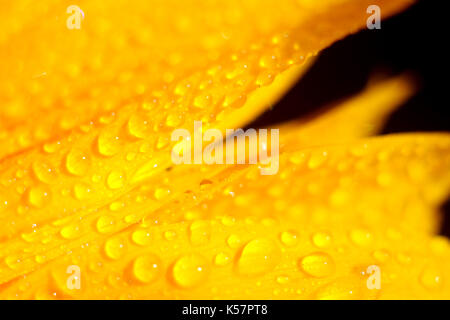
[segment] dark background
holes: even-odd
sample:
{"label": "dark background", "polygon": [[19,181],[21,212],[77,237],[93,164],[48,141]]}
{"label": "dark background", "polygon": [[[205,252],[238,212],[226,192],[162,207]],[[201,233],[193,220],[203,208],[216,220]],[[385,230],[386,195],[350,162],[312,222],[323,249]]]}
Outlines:
{"label": "dark background", "polygon": [[[421,79],[422,87],[414,97],[390,116],[381,134],[401,132],[428,131],[450,131],[448,94],[450,90],[447,86],[447,61],[450,57],[447,46],[450,33],[446,24],[450,18],[446,17],[446,10],[442,7],[443,1],[422,0],[406,11],[392,18],[382,21],[380,30],[365,30],[341,40],[322,52],[315,64],[292,90],[278,103],[248,126],[254,128],[265,127],[311,114],[333,102],[344,99],[364,88],[371,75],[380,70],[385,74],[392,75],[407,71],[411,71]],[[450,200],[443,205],[444,222],[440,233],[450,237]]]}

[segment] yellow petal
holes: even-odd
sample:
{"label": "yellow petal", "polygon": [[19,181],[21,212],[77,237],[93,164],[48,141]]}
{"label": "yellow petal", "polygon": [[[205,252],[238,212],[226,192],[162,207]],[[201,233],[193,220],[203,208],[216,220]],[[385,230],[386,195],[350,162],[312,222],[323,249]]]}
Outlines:
{"label": "yellow petal", "polygon": [[[174,1],[130,4],[124,1],[79,1],[85,17],[80,30],[65,29],[65,8],[53,2],[45,2],[16,19],[18,13],[37,4],[21,0],[8,5],[0,20],[2,61],[0,80],[0,140],[4,147],[0,152],[0,296],[7,298],[246,298],[276,298],[391,297],[398,293],[407,297],[448,297],[448,281],[443,280],[441,265],[449,257],[447,240],[430,237],[436,229],[436,207],[448,192],[449,135],[385,137],[352,145],[302,149],[308,144],[340,143],[374,132],[382,116],[411,93],[411,86],[402,78],[372,89],[339,110],[286,135],[279,175],[262,179],[256,166],[172,166],[170,132],[202,119],[206,127],[222,128],[241,126],[276,101],[306,69],[304,62],[334,41],[364,26],[368,1],[331,0],[322,2],[301,0],[278,4],[271,1],[219,2],[200,1],[195,6]],[[364,273],[374,262],[382,268],[383,291],[368,290]],[[81,291],[68,288],[68,266],[81,267]],[[380,1],[384,17],[399,11],[413,1]],[[360,125],[334,126],[334,122],[354,116]],[[336,134],[315,137],[326,127]],[[359,106],[367,99],[369,111],[361,110]],[[412,267],[400,275],[405,265]]]}
{"label": "yellow petal", "polygon": [[[101,1],[79,1],[78,5],[84,15],[80,30],[69,30],[66,26],[66,6],[52,1],[42,1],[38,4],[30,1],[20,0],[6,6],[2,12],[0,44],[1,59],[0,94],[2,105],[0,112],[0,140],[2,147],[0,157],[18,152],[52,139],[59,139],[80,127],[86,130],[110,117],[113,111],[130,116],[130,104],[144,108],[137,121],[147,120],[149,128],[165,128],[199,120],[213,124],[219,121],[234,123],[234,127],[256,114],[274,103],[279,94],[257,94],[268,100],[244,105],[249,96],[270,84],[286,69],[289,73],[281,84],[276,86],[284,90],[291,85],[299,71],[297,66],[333,42],[365,26],[370,1],[330,0],[319,3],[310,0],[286,1],[281,5],[272,1],[208,1],[196,1],[185,4],[178,1],[140,1],[131,5],[123,0],[112,3]],[[414,2],[410,0],[385,1],[378,1],[385,18]],[[248,110],[236,113],[235,108]]]}
{"label": "yellow petal", "polygon": [[[337,105],[324,108],[326,112],[319,113],[309,119],[304,119],[292,121],[287,124],[283,124],[280,128],[280,132],[282,136],[281,144],[290,149],[294,150],[300,146],[304,147],[328,144],[345,143],[363,137],[375,134],[380,130],[386,118],[390,113],[409,99],[415,91],[416,87],[415,80],[409,75],[405,74],[379,83],[372,83],[359,94]],[[284,131],[289,134],[283,135]]]}
{"label": "yellow petal", "polygon": [[[93,230],[84,238],[64,241],[65,249],[73,252],[40,267],[40,263],[53,259],[49,246],[40,245],[42,234],[38,231],[30,241],[35,250],[27,254],[5,256],[6,265],[1,271],[3,276],[17,275],[29,268],[36,270],[24,279],[3,285],[5,297],[17,295],[28,298],[36,294],[55,292],[57,298],[188,298],[279,298],[370,298],[391,297],[397,292],[401,298],[427,297],[446,298],[449,294],[440,261],[449,257],[447,241],[430,236],[436,225],[436,206],[449,191],[450,177],[444,172],[449,164],[450,135],[401,135],[376,138],[346,146],[320,147],[284,153],[280,161],[279,175],[260,177],[257,166],[237,166],[233,169],[242,173],[212,179],[209,188],[194,189],[193,194],[168,203],[157,211],[149,211],[141,224],[116,233]],[[67,290],[64,275],[69,264],[81,267],[84,284],[82,291]],[[367,290],[367,268],[372,265],[380,266],[385,287],[377,291]],[[97,288],[94,283],[103,283],[107,293]],[[33,287],[21,294],[20,287]],[[84,221],[75,224],[81,230]],[[11,249],[15,246],[10,242],[7,248]],[[409,270],[401,274],[406,265]]]}
{"label": "yellow petal", "polygon": [[[1,44],[9,59],[2,59],[8,78],[0,79],[5,95],[3,117],[5,125],[3,151],[7,154],[23,150],[4,159],[0,164],[0,197],[6,205],[0,218],[2,239],[17,238],[20,232],[31,232],[34,228],[76,213],[80,216],[88,215],[90,209],[105,206],[134,188],[143,180],[161,176],[170,166],[170,133],[173,129],[192,125],[193,120],[203,120],[206,126],[221,127],[221,122],[228,126],[243,121],[235,116],[234,109],[222,104],[230,99],[254,94],[256,99],[249,98],[248,113],[245,104],[239,114],[254,114],[275,100],[302,69],[298,67],[305,59],[332,42],[364,25],[366,2],[334,1],[312,6],[310,1],[289,2],[277,10],[270,10],[275,4],[270,1],[255,1],[241,7],[229,2],[220,6],[199,2],[199,6],[185,6],[177,2],[157,3],[150,10],[146,1],[130,7],[126,1],[107,5],[102,1],[80,2],[86,17],[80,30],[68,30],[56,17],[64,8],[52,2],[41,4],[42,19],[27,13],[14,24],[5,23],[5,32]],[[410,1],[383,1],[385,16],[396,12],[411,2]],[[28,4],[32,9],[36,4],[20,1],[10,6],[11,14]],[[37,134],[36,126],[55,131],[48,134]],[[270,82],[287,69],[279,82]],[[60,108],[61,100],[70,104]],[[229,17],[228,23],[217,17]],[[269,99],[263,104],[260,97]],[[219,116],[223,111],[230,116]],[[150,20],[152,28],[145,27]]]}

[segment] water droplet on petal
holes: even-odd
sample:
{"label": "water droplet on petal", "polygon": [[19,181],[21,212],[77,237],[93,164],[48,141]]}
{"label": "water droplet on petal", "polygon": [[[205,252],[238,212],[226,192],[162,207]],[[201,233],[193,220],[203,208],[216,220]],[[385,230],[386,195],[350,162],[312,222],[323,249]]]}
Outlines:
{"label": "water droplet on petal", "polygon": [[62,228],[60,232],[61,236],[66,239],[74,239],[80,236],[80,228],[78,224],[72,224]]}
{"label": "water droplet on petal", "polygon": [[50,198],[50,193],[46,188],[42,187],[33,187],[29,192],[28,197],[29,203],[34,206],[38,208],[43,208],[48,202]]}
{"label": "water droplet on petal", "polygon": [[241,244],[241,238],[240,240],[239,236],[233,234],[228,237],[227,242],[230,248],[238,248]]}
{"label": "water droplet on petal", "polygon": [[103,131],[99,136],[97,142],[98,149],[99,153],[103,155],[108,157],[113,156],[119,152],[121,148],[122,148],[121,143],[119,136],[116,135],[111,132],[107,131]]}
{"label": "water droplet on petal", "polygon": [[323,152],[319,153],[313,153],[310,158],[308,162],[308,166],[310,169],[314,169],[319,167],[325,162],[327,157],[327,153],[326,152]]}
{"label": "water droplet on petal", "polygon": [[12,269],[16,269],[20,264],[22,261],[20,257],[15,255],[10,255],[12,256],[7,256],[5,260],[6,264]]}
{"label": "water droplet on petal", "polygon": [[240,274],[247,275],[254,275],[263,274],[271,270],[279,263],[281,256],[281,252],[277,245],[270,240],[266,239],[256,239],[249,242],[243,249],[238,261],[238,270]]}
{"label": "water droplet on petal", "polygon": [[125,182],[125,176],[123,172],[119,171],[112,171],[108,176],[107,180],[107,184],[110,189],[118,189],[123,187]]}
{"label": "water droplet on petal", "polygon": [[69,172],[75,175],[80,176],[85,175],[90,165],[90,161],[87,155],[86,155],[81,151],[74,149],[72,149],[68,154],[66,158],[66,167]]}
{"label": "water droplet on petal", "polygon": [[209,241],[211,232],[211,227],[209,222],[200,220],[192,223],[190,227],[190,239],[192,244],[197,245],[203,244]]}
{"label": "water droplet on petal", "polygon": [[137,230],[133,232],[132,237],[133,242],[134,242],[139,245],[144,246],[149,244],[151,239],[150,234],[148,231],[144,230]]}
{"label": "water droplet on petal", "polygon": [[293,231],[284,231],[286,232],[282,232],[280,236],[281,242],[288,247],[292,247],[296,245],[298,242],[298,235]]}
{"label": "water droplet on petal", "polygon": [[373,256],[377,261],[382,262],[386,262],[389,258],[389,252],[385,250],[381,249],[382,250],[377,250],[373,252]]}
{"label": "water droplet on petal", "polygon": [[79,183],[74,186],[74,193],[75,197],[79,200],[82,200],[90,198],[92,196],[91,187],[85,184]]}
{"label": "water droplet on petal", "polygon": [[230,227],[234,225],[236,220],[235,219],[234,217],[228,216],[224,216],[221,220],[221,221],[223,225],[228,226]]}
{"label": "water droplet on petal", "polygon": [[289,277],[284,275],[282,276],[278,276],[276,280],[277,280],[278,283],[283,285],[288,283],[289,281]]}
{"label": "water droplet on petal", "polygon": [[197,254],[190,254],[182,257],[176,261],[173,267],[173,278],[176,284],[181,287],[188,288],[193,287],[203,282],[206,276],[206,270],[207,264],[205,259],[201,256]]}
{"label": "water droplet on petal", "polygon": [[133,268],[133,274],[135,278],[141,282],[146,283],[150,283],[156,280],[161,270],[161,266],[160,268],[161,263],[160,258],[153,254],[146,254],[148,255],[138,257],[134,260],[132,270]]}
{"label": "water droplet on petal", "polygon": [[366,247],[371,245],[373,241],[373,237],[370,232],[367,231],[362,229],[356,229],[351,231],[350,236],[351,239],[354,244],[361,247]]}
{"label": "water droplet on petal", "polygon": [[231,257],[227,254],[223,252],[216,254],[214,261],[217,266],[224,266],[230,263],[231,261]]}
{"label": "water droplet on petal", "polygon": [[55,181],[57,177],[57,175],[55,169],[45,162],[41,161],[35,161],[32,166],[33,170],[34,173],[39,180],[45,183],[51,183]]}
{"label": "water droplet on petal", "polygon": [[431,290],[435,290],[441,288],[443,283],[443,278],[442,274],[437,268],[431,267],[426,267],[422,272],[420,276],[420,281],[422,285],[426,288]]}
{"label": "water droplet on petal", "polygon": [[105,216],[101,216],[97,221],[96,225],[98,232],[103,233],[109,233],[114,231],[116,226],[115,227],[116,222],[114,217],[106,215]]}
{"label": "water droplet on petal", "polygon": [[335,269],[335,265],[333,260],[328,254],[324,253],[314,253],[309,255],[302,258],[299,262],[300,268],[307,274],[314,277],[318,278],[322,278],[327,277],[333,274]]}
{"label": "water droplet on petal", "polygon": [[140,116],[136,115],[132,115],[129,120],[128,123],[128,129],[130,134],[135,137],[140,138],[144,138],[148,135],[150,130],[149,123],[146,119]]}
{"label": "water droplet on petal", "polygon": [[111,238],[106,241],[104,250],[105,250],[106,255],[110,258],[116,260],[120,258],[125,254],[126,250],[126,245],[124,241],[122,239],[118,238]]}
{"label": "water droplet on petal", "polygon": [[317,232],[313,234],[312,239],[315,246],[319,248],[324,248],[328,247],[331,243],[331,237],[328,233],[324,232]]}
{"label": "water droplet on petal", "polygon": [[170,194],[170,190],[169,189],[161,188],[157,188],[154,193],[155,199],[158,200],[159,200],[169,195]]}
{"label": "water droplet on petal", "polygon": [[175,239],[177,235],[175,231],[169,230],[164,232],[164,237],[165,239],[170,241]]}

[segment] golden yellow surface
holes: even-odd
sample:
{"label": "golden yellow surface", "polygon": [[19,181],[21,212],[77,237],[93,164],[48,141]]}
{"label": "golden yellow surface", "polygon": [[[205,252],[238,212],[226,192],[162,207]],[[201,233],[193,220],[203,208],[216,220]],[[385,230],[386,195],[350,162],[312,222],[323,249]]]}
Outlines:
{"label": "golden yellow surface", "polygon": [[[357,96],[316,117],[280,126],[280,169],[277,175],[261,177],[258,165],[172,165],[170,132],[178,128],[192,128],[194,119],[203,121],[205,127],[223,129],[243,126],[278,100],[306,69],[313,56],[333,42],[366,26],[368,0],[288,1],[77,1],[85,16],[78,31],[66,28],[68,1],[21,1],[2,2],[0,21],[0,299],[329,299],[450,298],[450,285],[446,267],[450,261],[449,239],[436,236],[440,220],[437,210],[448,195],[450,184],[450,134],[410,134],[373,137],[390,111],[414,94],[415,83],[406,75],[373,84]],[[398,12],[413,2],[408,0],[378,0],[384,18]],[[68,289],[66,269],[72,264],[81,267],[81,289]],[[371,291],[367,286],[367,268],[373,264],[381,269],[381,289]]]}

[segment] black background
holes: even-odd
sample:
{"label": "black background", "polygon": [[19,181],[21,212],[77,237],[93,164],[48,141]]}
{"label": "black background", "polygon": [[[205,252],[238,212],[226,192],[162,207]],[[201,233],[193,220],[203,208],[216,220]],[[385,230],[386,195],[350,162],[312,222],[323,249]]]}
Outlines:
{"label": "black background", "polygon": [[[446,16],[447,12],[442,6],[445,1],[422,0],[406,11],[392,18],[382,21],[380,30],[365,30],[341,40],[322,52],[315,64],[291,91],[278,103],[248,126],[252,128],[266,127],[285,121],[309,115],[334,102],[344,99],[364,88],[370,77],[381,70],[385,75],[392,75],[411,70],[421,81],[421,89],[414,97],[390,116],[381,134],[422,131],[450,131],[448,94],[450,90],[448,86],[447,62],[450,57],[447,46],[450,34],[446,25],[450,19]],[[440,233],[450,237],[450,200],[443,205],[444,222]]]}

